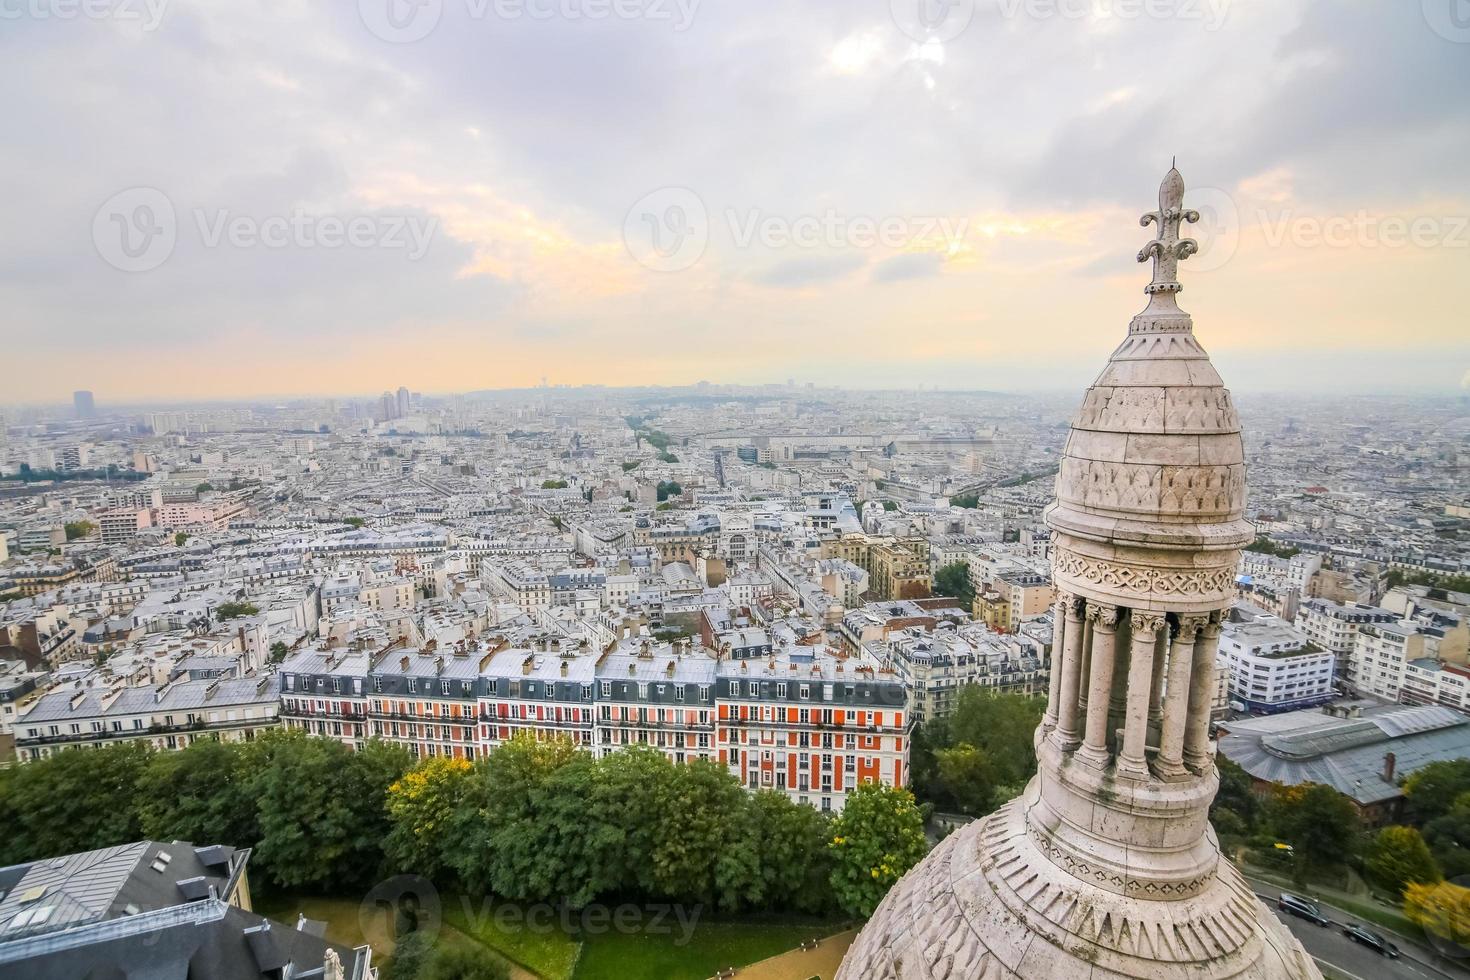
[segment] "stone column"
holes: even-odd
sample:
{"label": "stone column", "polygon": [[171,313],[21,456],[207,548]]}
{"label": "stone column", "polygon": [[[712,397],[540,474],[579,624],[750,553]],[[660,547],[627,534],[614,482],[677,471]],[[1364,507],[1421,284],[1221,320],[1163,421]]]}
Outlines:
{"label": "stone column", "polygon": [[1214,762],[1209,752],[1209,730],[1211,709],[1216,686],[1216,656],[1221,628],[1217,612],[1200,629],[1193,648],[1193,659],[1184,746],[1184,762],[1191,769],[1203,772]]}
{"label": "stone column", "polygon": [[1065,611],[1066,627],[1065,649],[1063,654],[1057,723],[1054,740],[1058,747],[1065,751],[1071,751],[1079,745],[1078,728],[1079,703],[1084,651],[1084,633],[1088,623],[1084,619],[1084,600],[1076,596],[1069,596]]}
{"label": "stone column", "polygon": [[1186,724],[1191,697],[1190,678],[1196,638],[1205,618],[1197,616],[1181,617],[1179,631],[1174,638],[1169,657],[1166,697],[1161,733],[1160,750],[1155,761],[1155,770],[1161,778],[1175,779],[1185,776],[1188,771],[1183,764],[1183,749]]}
{"label": "stone column", "polygon": [[1130,641],[1125,709],[1124,732],[1116,767],[1118,774],[1140,779],[1147,778],[1148,770],[1145,752],[1150,698],[1152,693],[1157,635],[1165,626],[1162,615],[1134,610],[1130,614]]}
{"label": "stone column", "polygon": [[1043,730],[1050,733],[1058,723],[1061,681],[1064,668],[1064,658],[1067,626],[1066,612],[1070,597],[1065,593],[1058,593],[1054,607],[1052,648],[1050,660],[1049,681],[1047,708],[1043,723]]}
{"label": "stone column", "polygon": [[1161,723],[1163,709],[1162,698],[1169,646],[1169,631],[1166,620],[1165,628],[1158,631],[1153,662],[1153,673],[1149,706],[1149,722],[1152,727]]}
{"label": "stone column", "polygon": [[1087,617],[1092,626],[1092,642],[1088,701],[1084,743],[1076,755],[1102,768],[1108,762],[1107,730],[1111,690],[1114,671],[1116,631],[1119,613],[1118,606],[1088,603]]}

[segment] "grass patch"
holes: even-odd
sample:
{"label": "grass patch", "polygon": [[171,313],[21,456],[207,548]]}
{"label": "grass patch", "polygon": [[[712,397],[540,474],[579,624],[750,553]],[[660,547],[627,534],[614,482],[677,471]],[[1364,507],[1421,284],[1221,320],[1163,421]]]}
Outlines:
{"label": "grass patch", "polygon": [[730,922],[698,922],[689,936],[671,915],[666,921],[670,934],[652,935],[645,932],[626,934],[612,932],[587,937],[573,980],[704,980],[726,966],[742,967],[795,948],[807,939],[841,932],[841,922],[800,925]]}
{"label": "grass patch", "polygon": [[[548,921],[550,928],[530,929],[520,911],[523,907],[515,903],[506,903],[451,895],[444,898],[443,911],[445,923],[496,951],[507,959],[549,980],[567,980],[571,975],[582,945],[562,930],[560,920],[553,915]],[[495,912],[503,906],[516,909],[517,915],[502,917],[498,922]]]}

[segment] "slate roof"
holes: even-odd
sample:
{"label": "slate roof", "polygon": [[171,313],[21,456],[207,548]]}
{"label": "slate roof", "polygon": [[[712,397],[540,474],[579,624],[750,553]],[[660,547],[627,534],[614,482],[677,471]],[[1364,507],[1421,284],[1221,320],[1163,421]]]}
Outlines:
{"label": "slate roof", "polygon": [[1294,785],[1310,782],[1326,784],[1364,805],[1392,800],[1402,794],[1399,786],[1382,779],[1386,753],[1394,752],[1396,780],[1434,761],[1470,757],[1470,717],[1444,706],[1381,705],[1365,708],[1359,718],[1337,718],[1313,709],[1224,723],[1219,750],[1258,779]]}

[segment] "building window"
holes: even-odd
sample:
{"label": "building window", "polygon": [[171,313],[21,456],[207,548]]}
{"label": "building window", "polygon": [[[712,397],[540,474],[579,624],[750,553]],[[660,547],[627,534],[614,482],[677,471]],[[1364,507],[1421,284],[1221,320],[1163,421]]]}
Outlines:
{"label": "building window", "polygon": [[611,697],[612,693],[612,686],[610,681],[603,681],[601,684],[601,696],[605,698],[607,697]]}
{"label": "building window", "polygon": [[778,682],[776,686],[776,698],[784,700],[787,696],[787,684],[783,682]]}
{"label": "building window", "polygon": [[682,683],[675,685],[675,700],[682,703],[685,699],[685,687]]}

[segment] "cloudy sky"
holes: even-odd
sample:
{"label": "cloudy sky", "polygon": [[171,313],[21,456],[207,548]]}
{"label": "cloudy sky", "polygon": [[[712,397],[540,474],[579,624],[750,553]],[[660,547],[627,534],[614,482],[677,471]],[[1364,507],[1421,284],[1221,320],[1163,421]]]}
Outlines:
{"label": "cloudy sky", "polygon": [[1470,5],[1460,0],[229,0],[0,0],[0,79],[8,93],[0,152],[0,352],[8,369],[0,402],[56,401],[83,386],[112,401],[367,393],[404,384],[427,393],[536,384],[808,381],[866,387],[1077,388],[1088,381],[1142,304],[1147,272],[1133,262],[1160,177],[1177,153],[1204,250],[1181,273],[1199,336],[1236,389],[1462,391],[1470,382]]}

